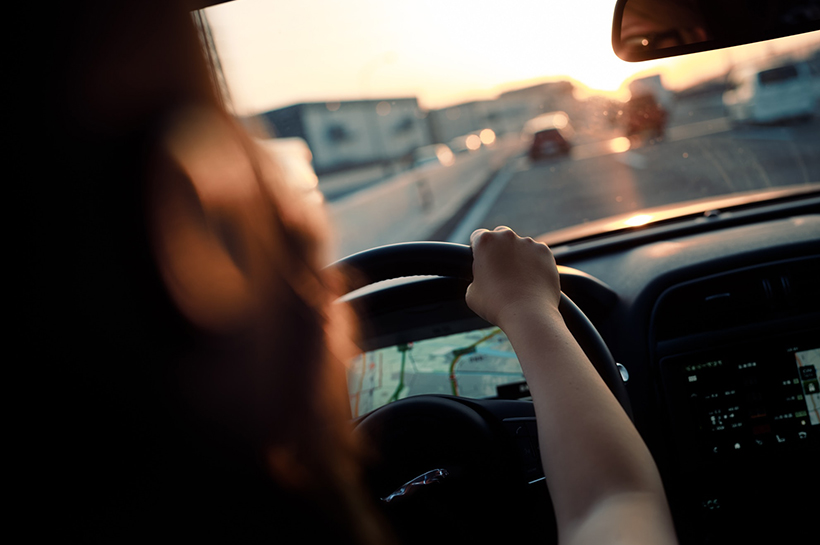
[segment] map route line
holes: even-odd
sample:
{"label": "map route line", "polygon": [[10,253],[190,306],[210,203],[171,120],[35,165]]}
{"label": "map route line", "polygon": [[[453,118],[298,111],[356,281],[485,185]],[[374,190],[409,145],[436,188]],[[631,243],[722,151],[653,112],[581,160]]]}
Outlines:
{"label": "map route line", "polygon": [[401,391],[404,387],[404,381],[406,357],[409,350],[412,350],[412,343],[406,343],[398,346],[398,349],[401,353],[401,358],[399,379],[399,383],[396,389],[392,395],[389,399],[389,402],[393,402],[398,400],[398,397]]}
{"label": "map route line", "polygon": [[355,406],[353,412],[354,416],[358,416],[359,412],[359,405],[366,369],[366,353],[361,353],[362,370],[359,378],[358,387],[356,391],[355,402]]}
{"label": "map route line", "polygon": [[463,355],[475,352],[476,346],[501,333],[501,328],[497,328],[467,347],[453,350],[454,358],[450,365],[450,378],[451,388],[453,395],[458,396],[458,387],[457,378],[455,374],[455,369],[456,365]]}

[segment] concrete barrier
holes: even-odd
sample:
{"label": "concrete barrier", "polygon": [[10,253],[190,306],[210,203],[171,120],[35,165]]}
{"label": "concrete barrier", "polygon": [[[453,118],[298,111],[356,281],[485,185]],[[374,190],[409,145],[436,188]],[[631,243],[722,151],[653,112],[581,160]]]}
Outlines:
{"label": "concrete barrier", "polygon": [[512,155],[520,151],[521,144],[517,136],[499,140],[494,147],[459,156],[454,164],[449,166],[431,165],[402,173],[381,183],[328,204],[328,208],[334,227],[335,249],[335,259],[372,247],[404,241],[425,240],[457,212]]}

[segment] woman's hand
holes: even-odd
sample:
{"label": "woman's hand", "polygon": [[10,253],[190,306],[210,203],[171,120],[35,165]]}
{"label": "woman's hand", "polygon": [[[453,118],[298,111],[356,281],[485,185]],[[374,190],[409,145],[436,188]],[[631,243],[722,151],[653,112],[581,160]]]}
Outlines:
{"label": "woman's hand", "polygon": [[466,302],[471,309],[484,319],[502,328],[514,317],[531,312],[541,313],[557,311],[560,294],[559,278],[553,255],[547,246],[528,237],[523,238],[507,227],[498,227],[493,231],[478,229],[471,236],[471,244],[473,251],[473,281],[466,291]]}
{"label": "woman's hand", "polygon": [[507,227],[498,227],[494,231],[476,230],[471,237],[474,279],[466,294],[466,302],[474,312],[499,327],[507,334],[522,367],[534,403],[542,464],[553,503],[560,542],[566,544],[607,543],[634,543],[675,544],[675,533],[659,474],[652,457],[637,431],[565,325],[557,309],[560,298],[559,277],[554,259],[548,247],[529,238],[521,238]]}

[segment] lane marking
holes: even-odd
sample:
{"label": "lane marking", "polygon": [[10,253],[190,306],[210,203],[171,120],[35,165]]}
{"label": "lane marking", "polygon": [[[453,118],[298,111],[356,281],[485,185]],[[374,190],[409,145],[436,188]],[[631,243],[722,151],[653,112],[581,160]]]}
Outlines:
{"label": "lane marking", "polygon": [[809,178],[808,170],[803,160],[798,148],[793,139],[788,141],[791,148],[800,167],[805,183],[810,183],[811,181],[810,176]]}
{"label": "lane marking", "polygon": [[764,182],[767,187],[773,187],[773,185],[763,166],[759,163],[753,154],[749,155],[751,161],[753,165],[761,176]]}
{"label": "lane marking", "polygon": [[448,237],[448,242],[462,243],[467,244],[473,231],[478,228],[508,183],[512,178],[517,166],[521,161],[510,161],[499,171],[477,200],[469,211]]}

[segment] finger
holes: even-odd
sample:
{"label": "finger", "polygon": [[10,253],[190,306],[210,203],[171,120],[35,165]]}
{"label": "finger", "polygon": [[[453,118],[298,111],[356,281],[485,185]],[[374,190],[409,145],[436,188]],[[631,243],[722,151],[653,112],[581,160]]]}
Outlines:
{"label": "finger", "polygon": [[475,241],[477,237],[481,235],[482,233],[489,232],[487,229],[480,228],[473,231],[473,232],[470,237],[470,245],[471,247],[475,245]]}
{"label": "finger", "polygon": [[501,225],[503,226],[498,226],[493,230],[496,231],[503,231],[507,230],[512,231],[512,229],[506,226],[505,226]]}

